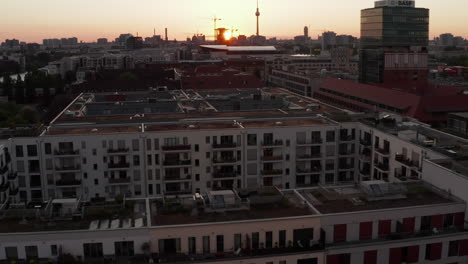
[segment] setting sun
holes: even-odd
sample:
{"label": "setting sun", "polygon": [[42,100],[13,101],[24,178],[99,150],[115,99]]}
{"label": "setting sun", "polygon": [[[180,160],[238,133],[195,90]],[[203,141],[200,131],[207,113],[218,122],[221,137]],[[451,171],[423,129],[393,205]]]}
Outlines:
{"label": "setting sun", "polygon": [[229,40],[231,39],[232,35],[232,34],[231,30],[226,30],[223,35],[224,35],[224,39]]}

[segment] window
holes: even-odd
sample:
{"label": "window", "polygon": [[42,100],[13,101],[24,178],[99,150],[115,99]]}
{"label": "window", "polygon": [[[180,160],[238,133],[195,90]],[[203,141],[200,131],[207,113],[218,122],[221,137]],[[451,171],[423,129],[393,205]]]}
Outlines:
{"label": "window", "polygon": [[97,150],[96,149],[92,149],[92,155],[97,155]]}
{"label": "window", "polygon": [[45,143],[44,148],[45,154],[49,155],[52,154],[52,150],[51,145],[50,143]]}
{"label": "window", "polygon": [[87,163],[87,159],[85,158],[83,158],[82,161],[83,164],[86,164]]}
{"label": "window", "polygon": [[334,226],[334,242],[345,242],[346,240],[347,234],[346,236],[347,228],[346,224],[339,224]]}
{"label": "window", "polygon": [[27,145],[27,151],[28,157],[33,157],[37,156],[37,146],[35,145]]}
{"label": "window", "polygon": [[270,231],[265,233],[265,242],[266,240],[265,247],[268,248],[272,248],[273,246],[273,233]]}
{"label": "window", "polygon": [[280,230],[279,233],[279,247],[286,247],[286,230]]}
{"label": "window", "polygon": [[449,244],[448,257],[457,256],[458,256],[459,252],[459,241],[450,241]]}
{"label": "window", "polygon": [[206,136],[205,140],[206,144],[210,144],[210,136]]}
{"label": "window", "polygon": [[203,236],[203,253],[210,253],[210,237],[208,236]]}
{"label": "window", "polygon": [[199,152],[199,145],[197,144],[195,144],[195,152]]}
{"label": "window", "polygon": [[200,181],[200,174],[196,174],[195,176],[195,180],[198,181]]}
{"label": "window", "polygon": [[248,146],[256,146],[257,144],[257,135],[255,134],[248,134],[247,137],[247,142]]}
{"label": "window", "polygon": [[360,232],[359,239],[362,240],[368,240],[372,239],[372,229],[373,223],[371,222],[364,222],[360,223]]}
{"label": "window", "polygon": [[426,246],[425,259],[428,260],[437,260],[441,259],[442,245],[442,243],[435,243],[433,244],[427,244]]}
{"label": "window", "polygon": [[15,148],[15,153],[16,157],[24,157],[23,146],[21,145],[17,146]]}
{"label": "window", "polygon": [[151,139],[147,139],[146,142],[146,149],[147,151],[151,151],[152,145],[152,140]]}
{"label": "window", "polygon": [[38,250],[37,246],[25,246],[25,251],[27,260],[28,259],[34,259],[38,258]]}
{"label": "window", "polygon": [[254,232],[253,234],[252,232],[252,248],[254,249],[258,249],[259,247],[259,234],[258,232]]}
{"label": "window", "polygon": [[98,165],[97,164],[93,164],[93,169],[96,170],[98,169]]}
{"label": "window", "polygon": [[188,246],[189,254],[196,254],[196,237],[189,237],[188,240]]}
{"label": "window", "polygon": [[140,159],[139,155],[134,155],[133,158],[133,165],[135,166],[139,166],[140,164]]}
{"label": "window", "polygon": [[94,183],[95,185],[99,185],[99,180],[98,179],[94,179]]}
{"label": "window", "polygon": [[327,131],[326,134],[326,141],[329,142],[335,142],[335,131]]}
{"label": "window", "polygon": [[241,248],[242,247],[241,242],[241,234],[234,234],[234,249],[235,251]]}
{"label": "window", "polygon": [[217,235],[216,238],[217,252],[219,253],[223,253],[224,251],[224,236],[222,235]]}
{"label": "window", "polygon": [[133,256],[134,254],[134,245],[133,241],[120,241],[114,243],[115,251],[115,255],[119,257],[126,257]]}
{"label": "window", "polygon": [[17,247],[5,247],[5,254],[7,259],[10,260],[14,260],[18,259],[18,252]]}
{"label": "window", "polygon": [[87,258],[94,258],[103,257],[103,244],[101,243],[84,243],[83,246],[84,257]]}
{"label": "window", "polygon": [[132,147],[133,151],[139,151],[139,141],[138,139],[134,139],[133,141],[132,139]]}
{"label": "window", "polygon": [[376,250],[372,250],[374,251],[368,251],[364,252],[364,264],[377,264],[377,255],[378,251]]}

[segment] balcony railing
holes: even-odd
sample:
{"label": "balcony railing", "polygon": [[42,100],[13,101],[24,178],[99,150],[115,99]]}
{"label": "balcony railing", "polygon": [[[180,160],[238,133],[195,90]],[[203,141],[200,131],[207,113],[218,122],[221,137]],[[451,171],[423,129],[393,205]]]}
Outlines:
{"label": "balcony railing", "polygon": [[236,148],[240,146],[240,145],[233,142],[228,142],[230,143],[225,143],[213,144],[212,147],[216,149],[221,149]]}
{"label": "balcony railing", "polygon": [[114,149],[107,149],[107,152],[112,154],[119,153],[125,153],[129,152],[129,148],[118,148]]}
{"label": "balcony railing", "polygon": [[192,178],[192,176],[190,175],[166,175],[168,176],[164,176],[164,180],[169,181],[176,181],[191,180]]}
{"label": "balcony railing", "polygon": [[339,166],[339,170],[345,170],[354,169],[354,164],[340,164]]}
{"label": "balcony railing", "polygon": [[79,165],[75,165],[73,166],[56,166],[55,169],[57,171],[69,171],[80,170],[81,168],[81,166]]}
{"label": "balcony railing", "polygon": [[314,167],[310,169],[296,169],[296,173],[299,174],[307,174],[318,173],[322,171],[322,168],[320,167]]}
{"label": "balcony railing", "polygon": [[370,176],[370,169],[366,170],[360,170],[360,174],[366,176]]}
{"label": "balcony railing", "polygon": [[213,178],[233,178],[238,176],[240,175],[236,172],[214,172],[213,174]]}
{"label": "balcony railing", "polygon": [[376,152],[382,154],[380,155],[384,155],[386,156],[390,154],[390,150],[388,149],[376,148],[376,150],[375,148]]}
{"label": "balcony railing", "polygon": [[339,150],[339,155],[352,155],[356,152],[354,150],[350,149],[341,149],[343,150]]}
{"label": "balcony railing", "polygon": [[310,154],[301,155],[297,156],[297,159],[300,160],[314,159],[318,159],[322,157],[322,153],[311,153],[313,154],[308,155]]}
{"label": "balcony railing", "polygon": [[300,146],[303,145],[308,145],[321,144],[323,143],[323,139],[319,138],[313,138],[309,141],[305,140],[297,140],[296,144]]}
{"label": "balcony railing", "polygon": [[162,150],[165,151],[180,151],[191,150],[191,145],[188,145],[182,144],[180,145],[168,145],[162,146]]}
{"label": "balcony railing", "polygon": [[409,167],[419,168],[419,162],[415,161],[412,161],[411,159],[404,157],[406,156],[400,155],[396,155],[395,158],[395,160]]}
{"label": "balcony railing", "polygon": [[232,260],[234,262],[248,258],[258,258],[256,257],[270,258],[267,256],[275,256],[312,253],[322,251],[324,250],[324,245],[318,241],[314,241],[311,246],[309,242],[303,241],[302,246],[294,245],[292,242],[288,245],[278,247],[277,245],[271,248],[256,248],[242,249],[239,254],[232,252],[215,253],[197,254],[160,254],[155,256],[158,258],[159,263],[183,263],[206,262],[218,263],[219,262]]}
{"label": "balcony railing", "polygon": [[64,156],[79,155],[80,153],[80,151],[79,150],[65,149],[58,149],[57,151],[57,148],[54,152],[54,155],[59,156]]}
{"label": "balcony railing", "polygon": [[111,169],[125,168],[129,168],[131,164],[127,163],[121,162],[123,163],[108,163],[108,168]]}
{"label": "balcony railing", "polygon": [[266,141],[262,142],[262,146],[268,147],[269,146],[282,146],[283,144],[283,140],[276,140],[274,141]]}
{"label": "balcony railing", "polygon": [[108,180],[110,185],[111,184],[115,184],[130,183],[131,179],[129,178],[110,178]]}
{"label": "balcony railing", "polygon": [[371,146],[372,144],[371,140],[369,139],[365,139],[361,138],[360,140],[360,144],[366,146]]}
{"label": "balcony railing", "polygon": [[163,193],[166,195],[185,195],[192,194],[192,190],[190,189],[186,189],[188,190],[167,190]]}
{"label": "balcony railing", "polygon": [[220,159],[215,158],[214,160],[213,158],[213,163],[219,164],[222,163],[236,163],[238,160],[235,158],[218,158]]}
{"label": "balcony railing", "polygon": [[347,136],[342,135],[341,137],[340,135],[340,141],[351,141],[355,140],[355,136],[351,135],[345,135]]}
{"label": "balcony railing", "polygon": [[278,169],[276,170],[262,170],[261,173],[263,175],[269,175],[267,176],[274,175],[281,175],[283,174],[283,170]]}
{"label": "balcony railing", "polygon": [[263,156],[262,159],[264,161],[279,161],[283,160],[283,156],[279,155],[281,156]]}
{"label": "balcony railing", "polygon": [[378,163],[377,165],[376,163],[376,167],[381,170],[384,171],[388,171],[389,169],[389,165],[387,164],[382,163]]}
{"label": "balcony railing", "polygon": [[163,166],[186,166],[191,165],[191,160],[166,160],[163,162]]}
{"label": "balcony railing", "polygon": [[56,186],[74,186],[81,185],[81,180],[58,180],[55,182]]}

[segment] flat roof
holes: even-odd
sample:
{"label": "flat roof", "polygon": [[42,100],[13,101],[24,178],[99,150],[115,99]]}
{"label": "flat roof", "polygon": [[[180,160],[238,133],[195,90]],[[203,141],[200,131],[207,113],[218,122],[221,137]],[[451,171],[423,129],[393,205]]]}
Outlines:
{"label": "flat roof", "polygon": [[449,204],[458,202],[441,191],[437,190],[432,187],[420,182],[399,185],[403,190],[379,195],[370,194],[361,188],[354,186],[348,186],[324,188],[317,188],[298,191],[310,203],[322,214],[329,214],[344,213],[362,211],[368,211],[401,208],[419,206],[428,206],[440,204]]}
{"label": "flat roof", "polygon": [[217,45],[200,45],[200,47],[208,49],[216,50],[229,51],[227,52],[236,51],[277,51],[277,49],[273,46],[237,46]]}

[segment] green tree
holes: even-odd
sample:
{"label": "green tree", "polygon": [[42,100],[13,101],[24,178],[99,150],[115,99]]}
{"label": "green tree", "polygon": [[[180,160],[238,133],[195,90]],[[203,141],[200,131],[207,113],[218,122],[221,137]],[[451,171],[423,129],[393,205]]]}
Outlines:
{"label": "green tree", "polygon": [[36,98],[36,90],[35,92],[36,87],[33,81],[33,79],[32,74],[28,73],[25,77],[25,81],[26,97],[26,101],[29,103],[34,103],[34,102]]}
{"label": "green tree", "polygon": [[25,104],[24,83],[21,78],[19,74],[18,76],[14,87],[15,91],[15,100],[17,104]]}
{"label": "green tree", "polygon": [[4,96],[8,96],[8,100],[11,100],[13,96],[13,83],[11,78],[9,74],[5,73],[3,76],[2,91],[2,95]]}

